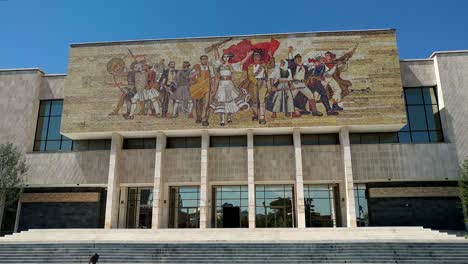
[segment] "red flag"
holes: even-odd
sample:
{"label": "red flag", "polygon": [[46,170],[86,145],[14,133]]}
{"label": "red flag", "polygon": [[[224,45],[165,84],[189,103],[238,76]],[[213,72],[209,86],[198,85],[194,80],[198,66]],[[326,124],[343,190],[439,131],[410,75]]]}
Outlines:
{"label": "red flag", "polygon": [[[255,50],[261,54],[261,63],[268,63],[270,60],[269,51],[273,56],[276,51],[280,45],[280,42],[273,38],[271,38],[270,42],[266,42],[254,44],[252,44],[250,40],[245,39],[235,45],[233,45],[228,48],[223,50],[223,54],[232,54],[233,56],[229,62],[235,63],[243,60],[249,51]],[[253,58],[249,58],[245,64],[244,62],[243,69],[247,70],[248,66],[253,63]]]}

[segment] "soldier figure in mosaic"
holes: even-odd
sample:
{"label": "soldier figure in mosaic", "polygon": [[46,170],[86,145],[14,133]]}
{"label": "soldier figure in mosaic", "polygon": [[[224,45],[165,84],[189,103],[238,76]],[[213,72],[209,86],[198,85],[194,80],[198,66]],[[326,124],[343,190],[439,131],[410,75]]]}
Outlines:
{"label": "soldier figure in mosaic", "polygon": [[145,105],[145,109],[151,109],[153,116],[154,114],[157,118],[161,116],[161,109],[159,100],[160,92],[158,91],[159,85],[156,81],[156,72],[151,68],[153,68],[150,64],[145,64],[144,67],[147,77],[147,83],[144,92]]}
{"label": "soldier figure in mosaic", "polygon": [[286,117],[290,117],[294,110],[293,94],[292,91],[294,87],[292,83],[292,75],[291,71],[288,67],[287,61],[281,59],[280,65],[273,70],[269,77],[271,89],[271,93],[273,93],[271,104],[271,109],[267,109],[272,112],[272,118],[277,118],[277,113],[284,112]]}
{"label": "soldier figure in mosaic", "polygon": [[173,118],[178,117],[179,113],[184,113],[189,115],[189,118],[193,117],[192,112],[193,104],[189,89],[191,84],[190,74],[192,70],[190,67],[190,62],[184,60],[182,67],[182,69],[178,71],[173,81],[176,83],[176,88],[172,95],[173,103],[173,109],[172,116]]}
{"label": "soldier figure in mosaic", "polygon": [[200,64],[196,64],[193,68],[191,73],[191,77],[194,82],[190,88],[190,93],[194,104],[195,122],[200,123],[204,126],[208,126],[209,124],[210,107],[209,106],[211,97],[214,93],[213,89],[214,89],[216,79],[216,75],[213,67],[208,64],[208,56],[203,54],[200,58]]}
{"label": "soldier figure in mosaic", "polygon": [[266,124],[265,115],[265,98],[267,94],[268,90],[268,70],[274,67],[275,63],[273,55],[270,52],[269,57],[270,58],[268,63],[262,63],[262,50],[254,50],[252,57],[253,57],[253,63],[248,66],[247,71],[248,91],[250,95],[250,99],[249,104],[252,110],[253,114],[252,120],[258,120],[260,124]]}
{"label": "soldier figure in mosaic", "polygon": [[307,73],[308,75],[307,81],[307,85],[311,91],[320,95],[320,99],[326,110],[327,115],[338,115],[338,112],[331,108],[328,95],[325,89],[326,82],[326,78],[330,78],[333,75],[335,68],[332,68],[333,71],[329,71],[323,62],[323,56],[318,56],[313,59],[309,59],[309,62],[313,63],[313,67],[310,68]]}
{"label": "soldier figure in mosaic", "polygon": [[176,66],[174,61],[170,61],[168,64],[168,68],[164,70],[159,82],[161,87],[160,90],[161,94],[160,98],[161,102],[161,108],[162,116],[165,117],[170,117],[169,110],[172,106],[171,97],[176,88],[175,77],[178,71],[178,70],[175,69],[175,65]]}
{"label": "soldier figure in mosaic", "polygon": [[[113,79],[113,83],[110,83],[111,86],[119,88],[121,93],[117,105],[109,115],[118,115],[120,110],[125,103],[127,107],[126,113],[129,114],[131,106],[131,99],[135,93],[134,84],[134,75],[133,66],[132,64],[129,71],[125,71],[125,62],[120,58],[114,58],[109,61],[107,65],[107,69],[109,73]],[[120,82],[118,78],[122,78],[126,78],[127,82],[126,85]]]}
{"label": "soldier figure in mosaic", "polygon": [[220,113],[220,118],[221,120],[220,125],[225,127],[226,115],[228,124],[232,123],[232,114],[237,112],[242,109],[250,107],[247,103],[249,97],[247,91],[243,89],[238,89],[234,84],[232,80],[232,74],[235,72],[242,72],[242,66],[253,53],[251,50],[246,57],[242,61],[235,63],[230,63],[230,59],[232,58],[233,54],[223,54],[220,58],[218,49],[214,49],[214,56],[216,60],[214,64],[219,78],[217,82],[216,93],[210,105],[214,112],[215,113]]}
{"label": "soldier figure in mosaic", "polygon": [[[296,54],[293,58],[293,54],[294,48],[289,46],[288,55],[288,67],[292,73],[293,84],[295,88],[292,92],[295,99],[295,107],[296,109],[293,114],[293,117],[299,117],[303,114],[310,114],[310,113],[314,116],[322,116],[323,114],[317,110],[315,98],[313,93],[306,85],[306,74],[309,69],[308,64],[302,62],[302,57],[300,54]],[[307,111],[305,106],[308,102],[310,112]],[[300,101],[304,101],[306,104],[298,103],[298,99]]]}

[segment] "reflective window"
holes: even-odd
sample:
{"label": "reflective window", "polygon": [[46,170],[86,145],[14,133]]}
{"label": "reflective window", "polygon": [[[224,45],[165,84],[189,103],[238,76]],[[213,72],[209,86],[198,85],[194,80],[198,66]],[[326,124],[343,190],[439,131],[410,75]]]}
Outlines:
{"label": "reflective window", "polygon": [[368,206],[366,192],[366,185],[364,184],[355,184],[354,187],[355,207],[357,226],[369,226]]}
{"label": "reflective window", "polygon": [[166,147],[169,148],[201,148],[201,137],[174,137],[172,138],[167,138],[167,143]]}
{"label": "reflective window", "polygon": [[336,226],[336,221],[334,205],[333,189],[333,185],[304,185],[304,197],[305,205],[306,223],[306,227],[331,227]]}
{"label": "reflective window", "polygon": [[156,147],[156,139],[154,138],[128,138],[123,140],[123,149],[155,149]]}
{"label": "reflective window", "polygon": [[248,227],[248,186],[214,186],[214,193],[215,201],[214,226],[217,228],[225,228]]}
{"label": "reflective window", "polygon": [[417,88],[406,88],[404,89],[407,118],[407,125],[404,126],[398,134],[399,142],[402,143],[416,143],[439,142],[443,142],[443,136],[437,99],[434,87],[419,87]]}
{"label": "reflective window", "polygon": [[399,142],[398,137],[398,133],[394,132],[396,133],[354,133],[350,134],[350,143],[353,144],[374,144],[393,143],[397,143]]}
{"label": "reflective window", "polygon": [[127,218],[127,228],[151,228],[152,218],[153,192],[153,188],[128,188]]}
{"label": "reflective window", "polygon": [[243,147],[247,146],[247,137],[245,136],[212,136],[214,137],[210,137],[210,147]]}
{"label": "reflective window", "polygon": [[39,112],[36,129],[34,148],[34,152],[44,152],[67,151],[96,150],[109,150],[111,146],[110,141],[106,139],[96,140],[84,140],[74,141],[60,134],[60,129],[63,106],[63,100],[40,100]]}
{"label": "reflective window", "polygon": [[294,227],[295,223],[295,219],[293,201],[293,185],[257,185],[255,194],[256,196],[256,227]]}
{"label": "reflective window", "polygon": [[293,145],[293,139],[292,135],[257,135],[255,136],[254,137],[254,146],[282,146]]}
{"label": "reflective window", "polygon": [[170,194],[170,227],[175,228],[199,228],[199,186],[190,186],[188,187],[171,187]]}
{"label": "reflective window", "polygon": [[301,134],[301,144],[304,145],[333,145],[340,144],[339,142],[339,138],[338,134]]}

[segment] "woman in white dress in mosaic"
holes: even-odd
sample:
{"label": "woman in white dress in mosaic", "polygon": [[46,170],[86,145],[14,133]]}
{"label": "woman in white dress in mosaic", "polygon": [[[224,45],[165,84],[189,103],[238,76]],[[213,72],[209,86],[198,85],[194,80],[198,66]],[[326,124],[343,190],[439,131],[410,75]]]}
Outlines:
{"label": "woman in white dress in mosaic", "polygon": [[218,74],[218,79],[216,92],[212,102],[210,104],[215,113],[220,113],[221,122],[220,125],[225,126],[225,115],[227,115],[227,122],[232,124],[232,114],[249,107],[248,103],[249,95],[245,89],[239,89],[233,84],[232,77],[233,72],[242,72],[242,66],[254,52],[249,52],[245,58],[241,61],[236,63],[231,63],[229,62],[232,57],[230,54],[223,54],[219,60],[219,53],[217,49],[215,49],[214,54],[215,60],[214,65]]}

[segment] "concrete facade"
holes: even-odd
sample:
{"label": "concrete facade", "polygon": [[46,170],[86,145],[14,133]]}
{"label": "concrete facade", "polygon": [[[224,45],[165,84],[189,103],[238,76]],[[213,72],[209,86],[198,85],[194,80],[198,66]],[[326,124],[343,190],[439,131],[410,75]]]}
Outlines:
{"label": "concrete facade", "polygon": [[[0,97],[5,101],[0,104],[0,110],[4,113],[0,121],[1,143],[12,142],[24,152],[30,169],[24,180],[26,188],[102,187],[107,188],[104,228],[126,228],[128,187],[143,187],[152,189],[152,229],[169,228],[170,209],[170,186],[198,186],[200,190],[200,228],[210,228],[216,214],[213,210],[215,203],[212,193],[212,186],[242,185],[248,187],[248,228],[256,228],[256,203],[255,184],[294,184],[294,199],[295,227],[306,228],[306,218],[304,184],[337,184],[339,189],[337,199],[339,207],[335,209],[342,219],[337,226],[356,227],[355,188],[357,184],[382,183],[390,182],[407,183],[432,182],[439,185],[432,187],[430,195],[418,195],[418,187],[400,187],[410,188],[414,198],[441,196],[454,198],[454,189],[443,184],[456,182],[458,165],[468,156],[468,121],[465,116],[468,111],[468,82],[467,77],[468,51],[448,53],[435,53],[431,58],[422,60],[405,60],[400,62],[403,87],[436,86],[445,142],[426,144],[350,144],[349,134],[357,132],[376,132],[375,126],[349,126],[279,129],[230,129],[220,134],[220,130],[194,130],[186,133],[192,136],[201,136],[201,148],[166,148],[167,137],[180,136],[185,132],[155,131],[144,136],[156,139],[156,149],[122,149],[122,141],[130,135],[125,131],[112,134],[111,150],[46,153],[33,153],[34,137],[40,100],[64,98],[64,75],[45,75],[39,70],[16,70],[0,71]],[[254,146],[254,135],[289,134],[293,136],[293,146]],[[339,133],[340,143],[333,145],[304,145],[301,141],[301,134]],[[210,137],[222,135],[243,135],[247,137],[247,146],[235,147],[210,147]],[[403,197],[388,188],[378,192],[378,198]],[[396,206],[390,200],[374,202],[382,213],[387,206]],[[426,203],[416,199],[414,203],[420,205]],[[370,193],[374,195],[378,190],[374,189]],[[24,223],[20,223],[20,228],[25,228]],[[440,200],[439,205],[447,204]],[[96,134],[89,134],[90,139]]]}

